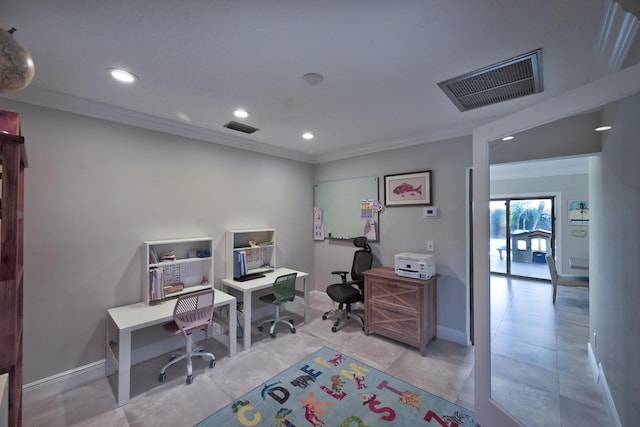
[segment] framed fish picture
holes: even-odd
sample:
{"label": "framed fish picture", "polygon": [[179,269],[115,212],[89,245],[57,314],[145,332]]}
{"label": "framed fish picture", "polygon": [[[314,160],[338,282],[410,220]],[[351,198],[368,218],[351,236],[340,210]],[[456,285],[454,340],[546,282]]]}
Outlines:
{"label": "framed fish picture", "polygon": [[431,170],[426,171],[414,172],[401,174],[389,175],[384,175],[385,195],[385,206],[432,205],[431,178]]}

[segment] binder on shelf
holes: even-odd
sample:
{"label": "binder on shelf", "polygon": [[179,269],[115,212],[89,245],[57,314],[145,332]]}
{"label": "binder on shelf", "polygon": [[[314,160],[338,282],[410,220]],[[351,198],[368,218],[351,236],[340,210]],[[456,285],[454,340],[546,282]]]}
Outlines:
{"label": "binder on shelf", "polygon": [[149,290],[150,300],[160,299],[164,298],[163,273],[163,269],[158,267],[150,269],[149,274]]}
{"label": "binder on shelf", "polygon": [[247,274],[247,260],[245,251],[241,251],[233,250],[234,263],[233,261],[234,278],[239,278]]}

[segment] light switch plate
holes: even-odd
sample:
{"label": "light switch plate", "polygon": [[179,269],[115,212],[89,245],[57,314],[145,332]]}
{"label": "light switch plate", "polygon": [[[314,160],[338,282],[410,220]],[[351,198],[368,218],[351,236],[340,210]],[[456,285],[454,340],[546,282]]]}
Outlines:
{"label": "light switch plate", "polygon": [[428,252],[434,252],[435,248],[435,245],[433,240],[428,240],[426,243],[426,248]]}

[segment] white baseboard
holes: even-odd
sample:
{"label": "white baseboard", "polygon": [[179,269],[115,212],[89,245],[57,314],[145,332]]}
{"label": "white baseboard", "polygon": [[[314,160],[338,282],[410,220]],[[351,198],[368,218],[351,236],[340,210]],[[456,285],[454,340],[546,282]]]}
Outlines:
{"label": "white baseboard", "polygon": [[311,302],[319,301],[324,302],[330,303],[331,301],[330,297],[326,294],[326,292],[315,290],[309,292]]}
{"label": "white baseboard", "polygon": [[605,399],[605,403],[610,414],[615,427],[622,427],[622,425],[617,412],[614,401],[607,382],[602,364],[598,363],[590,342],[588,344],[588,357],[595,383],[599,383],[603,392]]}
{"label": "white baseboard", "polygon": [[438,339],[442,339],[466,346],[468,345],[468,338],[466,333],[439,325],[436,326],[437,331],[436,334]]}
{"label": "white baseboard", "polygon": [[597,366],[599,366],[599,381],[601,385],[605,398],[605,403],[606,403],[613,422],[614,422],[614,427],[623,427],[620,420],[616,409],[615,404],[605,377],[603,368],[601,363]]}
{"label": "white baseboard", "polygon": [[595,384],[599,382],[599,375],[600,373],[593,349],[590,342],[588,344],[588,358]]}
{"label": "white baseboard", "polygon": [[78,386],[105,376],[105,360],[104,359],[64,372],[27,384],[23,385],[23,401],[25,404],[31,402],[56,395],[72,389]]}

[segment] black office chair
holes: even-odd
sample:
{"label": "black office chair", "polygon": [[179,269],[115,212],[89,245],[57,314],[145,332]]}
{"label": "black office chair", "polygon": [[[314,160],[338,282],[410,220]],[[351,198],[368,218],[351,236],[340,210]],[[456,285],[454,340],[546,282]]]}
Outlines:
{"label": "black office chair", "polygon": [[354,246],[361,248],[354,253],[351,271],[351,281],[347,280],[348,271],[332,271],[332,274],[338,275],[343,279],[341,283],[332,284],[327,287],[326,292],[331,299],[338,304],[338,309],[325,312],[322,317],[323,320],[327,319],[330,314],[339,313],[339,316],[333,325],[332,332],[336,332],[339,328],[340,323],[345,319],[349,320],[353,318],[357,319],[364,330],[364,319],[356,313],[352,313],[352,304],[364,301],[363,295],[364,291],[364,277],[363,272],[369,270],[372,265],[372,253],[366,237],[362,236],[354,239]]}

